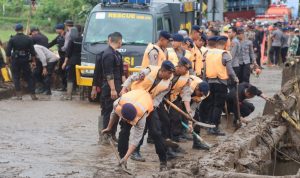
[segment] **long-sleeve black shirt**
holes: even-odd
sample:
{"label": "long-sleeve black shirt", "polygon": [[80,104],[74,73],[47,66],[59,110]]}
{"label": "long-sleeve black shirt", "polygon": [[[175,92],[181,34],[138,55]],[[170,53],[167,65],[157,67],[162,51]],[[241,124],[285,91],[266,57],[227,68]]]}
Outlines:
{"label": "long-sleeve black shirt", "polygon": [[39,33],[31,37],[35,45],[36,44],[43,46],[47,48],[48,46],[48,38],[44,35],[41,33]]}
{"label": "long-sleeve black shirt", "polygon": [[[226,101],[229,108],[233,108],[230,110],[232,110],[236,118],[238,117],[237,110],[237,103],[236,92],[236,88],[232,88],[229,92],[227,96],[227,97]],[[239,104],[243,102],[243,101],[247,99],[245,95],[246,89],[250,87],[252,85],[250,84],[245,82],[238,85]],[[261,90],[258,90],[257,96],[261,96],[262,92]]]}
{"label": "long-sleeve black shirt", "polygon": [[102,58],[103,64],[103,70],[104,80],[109,80],[113,79],[118,80],[122,80],[122,76],[124,75],[123,67],[123,63],[122,56],[119,52],[115,50],[110,46],[104,50]]}
{"label": "long-sleeve black shirt", "polygon": [[81,36],[79,37],[74,40],[70,41],[66,51],[66,57],[68,57],[68,62],[66,63],[73,65],[79,65],[81,62],[81,52],[82,42],[82,38]]}

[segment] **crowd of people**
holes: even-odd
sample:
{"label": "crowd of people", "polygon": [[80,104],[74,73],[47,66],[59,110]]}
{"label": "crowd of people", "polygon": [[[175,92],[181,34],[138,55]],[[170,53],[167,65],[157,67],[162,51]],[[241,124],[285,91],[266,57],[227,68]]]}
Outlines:
{"label": "crowd of people", "polygon": [[[58,90],[67,91],[65,96],[61,99],[68,100],[72,99],[72,92],[76,84],[75,66],[81,64],[82,27],[79,25],[74,25],[74,22],[70,20],[66,20],[64,24],[57,24],[55,28],[57,35],[57,37],[50,42],[46,36],[36,27],[32,27],[29,34],[25,34],[23,25],[19,22],[15,27],[16,35],[12,36],[5,47],[1,42],[0,47],[1,51],[0,60],[0,68],[9,68],[12,73],[12,80],[14,84],[16,92],[16,99],[21,101],[22,97],[20,79],[22,78],[27,82],[28,90],[31,94],[32,100],[37,100],[36,94],[40,94],[51,95],[52,76],[53,73],[57,73],[60,78],[61,84],[61,88]],[[57,44],[58,54],[49,49]]]}
{"label": "crowd of people", "polygon": [[[244,21],[228,21],[221,25],[212,22],[207,27],[203,26],[193,25],[191,30],[183,29],[174,34],[164,31],[160,31],[157,43],[149,44],[145,50],[141,66],[142,70],[126,78],[124,73],[122,56],[117,50],[122,47],[122,35],[118,32],[111,33],[108,37],[108,46],[105,50],[98,54],[96,59],[91,97],[95,99],[100,90],[101,115],[100,120],[102,126],[99,133],[101,143],[108,144],[106,134],[110,134],[118,146],[118,150],[122,165],[126,165],[126,161],[130,158],[137,161],[146,161],[141,154],[141,146],[144,141],[144,136],[148,133],[147,142],[155,145],[156,152],[159,158],[161,171],[167,167],[167,160],[177,158],[179,154],[185,152],[177,143],[189,140],[193,141],[193,149],[209,150],[211,148],[200,137],[200,128],[204,127],[208,134],[219,136],[226,135],[220,128],[222,113],[233,113],[234,117],[233,125],[238,129],[242,123],[251,121],[247,118],[256,108],[248,100],[256,96],[270,100],[266,95],[251,83],[250,76],[252,72],[258,74],[262,68],[262,46],[266,40],[266,50],[269,55],[269,64],[276,65],[286,61],[288,56],[299,55],[299,29],[284,23],[276,23],[272,25],[262,24],[256,24]],[[63,24],[56,24],[57,37],[49,43],[48,38],[40,32],[38,28],[32,28],[28,36],[23,33],[23,25],[18,23],[15,27],[16,34],[9,41],[5,52],[0,43],[1,51],[0,65],[5,66],[11,65],[12,74],[18,100],[22,99],[20,80],[21,76],[26,80],[33,101],[38,99],[34,93],[43,93],[51,96],[51,80],[53,72],[57,70],[63,84],[61,90],[67,93],[62,99],[68,100],[72,99],[72,93],[76,80],[75,65],[80,65],[82,34],[82,26],[74,26],[73,21],[68,20]],[[48,49],[55,45],[58,47],[58,56]],[[116,136],[118,122],[120,126],[119,137]],[[34,87],[37,83],[41,84],[39,88]]]}
{"label": "crowd of people", "polygon": [[[121,159],[120,164],[125,166],[129,158],[138,161],[145,161],[141,153],[141,147],[143,143],[145,134],[148,133],[147,142],[155,144],[155,149],[160,161],[161,171],[166,168],[167,160],[177,158],[179,153],[186,153],[176,142],[193,141],[193,149],[209,150],[210,146],[201,139],[199,139],[201,123],[209,135],[224,136],[225,134],[220,128],[222,113],[234,113],[233,125],[238,129],[242,124],[251,121],[247,118],[256,108],[248,100],[256,96],[271,101],[263,92],[250,83],[251,72],[262,68],[260,59],[262,55],[260,53],[264,32],[262,25],[258,25],[253,32],[249,28],[236,23],[232,25],[226,25],[221,28],[209,27],[205,29],[197,25],[192,26],[191,31],[183,29],[174,34],[162,30],[155,44],[149,44],[144,53],[141,71],[126,78],[124,74],[121,55],[118,50],[122,45],[122,34],[115,32],[108,35],[108,47],[97,56],[91,96],[95,98],[97,93],[97,88],[101,88],[101,115],[100,119],[103,123],[99,133],[101,143],[108,144],[108,137],[103,136],[109,134],[118,146],[119,155]],[[272,44],[270,53],[274,55],[273,64],[278,64],[278,57],[276,45],[281,45],[283,53],[287,51],[285,43],[279,43],[279,39],[283,41],[285,34],[281,33],[280,24],[274,24],[275,30],[270,33]],[[118,140],[116,135],[118,122],[120,126]],[[252,38],[250,32],[254,33]]]}

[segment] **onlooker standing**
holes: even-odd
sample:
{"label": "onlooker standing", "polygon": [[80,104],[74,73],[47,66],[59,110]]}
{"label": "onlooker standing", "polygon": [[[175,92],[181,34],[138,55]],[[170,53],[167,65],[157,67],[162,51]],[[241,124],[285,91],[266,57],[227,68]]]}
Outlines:
{"label": "onlooker standing", "polygon": [[270,48],[270,58],[273,65],[278,65],[280,54],[282,43],[283,32],[279,29],[280,24],[274,24],[274,29],[276,29],[272,32],[271,36],[272,40],[271,50]]}
{"label": "onlooker standing", "polygon": [[240,71],[238,77],[239,77],[239,81],[240,83],[245,82],[249,83],[249,82],[251,71],[250,66],[252,62],[255,65],[257,65],[253,48],[253,44],[252,41],[246,39],[244,34],[244,30],[243,29],[239,29],[238,32],[238,37],[240,41],[241,49],[240,56],[239,54],[239,59]]}
{"label": "onlooker standing", "polygon": [[34,46],[36,54],[37,54],[36,57],[38,59],[36,62],[36,67],[34,70],[34,74],[36,81],[40,82],[43,84],[43,88],[42,92],[47,95],[51,95],[51,80],[52,74],[54,70],[56,65],[59,58],[57,55],[45,47],[40,45],[35,44]]}
{"label": "onlooker standing", "polygon": [[[232,66],[234,71],[236,75],[239,75],[240,70],[239,61],[240,54],[241,50],[241,45],[237,37],[237,28],[235,27],[231,27],[228,31],[228,35],[231,41],[231,45],[229,50],[232,57]],[[231,88],[235,86],[235,82],[232,80],[231,80],[228,85],[230,89]]]}
{"label": "onlooker standing", "polygon": [[283,33],[282,42],[281,55],[282,59],[282,63],[285,63],[286,61],[288,50],[289,45],[288,44],[289,37],[288,32],[288,28],[284,28],[282,29]]}
{"label": "onlooker standing", "polygon": [[66,74],[66,70],[64,70],[63,71],[62,66],[65,60],[65,53],[62,49],[63,45],[64,47],[65,39],[65,35],[64,24],[57,24],[55,28],[58,35],[57,36],[54,40],[49,43],[48,48],[51,48],[52,46],[57,45],[58,49],[58,53],[60,58],[59,61],[59,67],[58,71],[62,81],[62,85],[61,91],[66,91],[67,83]]}
{"label": "onlooker standing", "polygon": [[45,35],[41,33],[39,29],[37,27],[33,27],[32,29],[31,27],[30,34],[32,39],[35,45],[36,44],[41,45],[45,47],[48,47],[48,39]]}
{"label": "onlooker standing", "polygon": [[66,69],[67,73],[67,94],[63,99],[67,100],[71,100],[72,98],[72,94],[74,82],[76,82],[76,71],[75,69],[76,65],[80,65],[81,63],[81,53],[82,39],[81,30],[82,30],[81,26],[78,25],[78,26],[70,28],[70,40],[68,46],[67,44],[66,57],[64,63],[62,66],[62,69]]}
{"label": "onlooker standing", "polygon": [[299,43],[299,36],[298,38],[299,33],[299,29],[298,28],[296,29],[295,30],[291,32],[291,38],[292,38],[290,46],[288,50],[289,51],[289,55],[294,56],[297,54]]}
{"label": "onlooker standing", "polygon": [[261,63],[261,56],[262,58],[261,50],[261,46],[263,42],[264,34],[263,26],[260,24],[256,27],[255,34],[255,38],[253,43],[254,49],[255,54],[256,52],[256,62],[260,68],[262,68]]}

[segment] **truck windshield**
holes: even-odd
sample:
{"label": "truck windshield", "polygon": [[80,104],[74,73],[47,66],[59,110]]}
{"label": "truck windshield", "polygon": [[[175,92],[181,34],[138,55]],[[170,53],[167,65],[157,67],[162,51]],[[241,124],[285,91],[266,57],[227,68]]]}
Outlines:
{"label": "truck windshield", "polygon": [[153,35],[153,20],[151,15],[134,13],[107,12],[97,12],[92,14],[88,24],[86,33],[85,42],[93,44],[102,43],[107,43],[107,36],[111,33],[116,31],[121,33],[123,37],[123,44],[147,44],[152,42]]}

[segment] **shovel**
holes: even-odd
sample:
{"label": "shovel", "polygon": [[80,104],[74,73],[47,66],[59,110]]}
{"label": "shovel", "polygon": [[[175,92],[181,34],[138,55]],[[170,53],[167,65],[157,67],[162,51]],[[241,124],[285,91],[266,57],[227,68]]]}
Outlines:
{"label": "shovel", "polygon": [[184,116],[189,120],[191,121],[196,125],[208,128],[215,128],[215,125],[208,124],[197,121],[194,119],[188,114],[183,111],[178,107],[170,101],[164,98],[164,102],[165,101],[174,109],[180,113]]}

